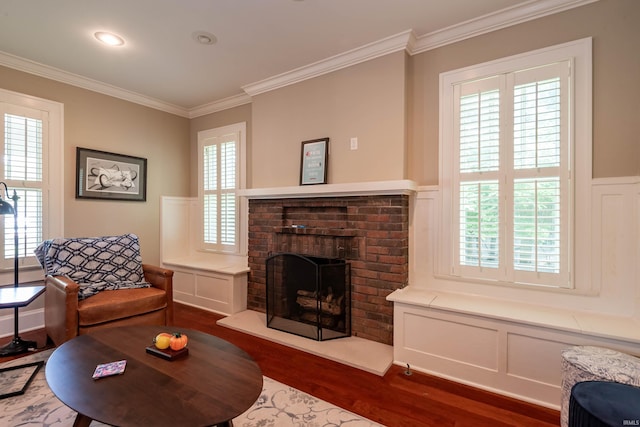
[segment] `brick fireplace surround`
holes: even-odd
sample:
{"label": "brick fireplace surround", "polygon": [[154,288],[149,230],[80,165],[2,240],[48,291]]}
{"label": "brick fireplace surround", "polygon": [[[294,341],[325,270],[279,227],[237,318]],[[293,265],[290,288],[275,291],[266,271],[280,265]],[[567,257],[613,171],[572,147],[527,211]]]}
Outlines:
{"label": "brick fireplace surround", "polygon": [[266,291],[265,260],[269,255],[279,252],[292,252],[312,256],[342,258],[351,264],[352,307],[352,335],[389,345],[393,345],[393,304],[385,299],[391,292],[407,285],[408,276],[409,195],[369,195],[357,196],[249,199],[248,259],[249,269],[247,309],[266,312]]}

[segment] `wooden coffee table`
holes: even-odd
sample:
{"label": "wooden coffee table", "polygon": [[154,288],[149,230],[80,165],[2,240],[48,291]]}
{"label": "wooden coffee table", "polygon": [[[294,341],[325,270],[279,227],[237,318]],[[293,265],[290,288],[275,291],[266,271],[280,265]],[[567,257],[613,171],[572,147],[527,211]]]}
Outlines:
{"label": "wooden coffee table", "polygon": [[[108,328],[74,338],[56,349],[46,363],[46,379],[55,396],[78,413],[74,426],[88,426],[92,420],[118,426],[232,426],[231,420],[251,407],[262,391],[263,379],[260,368],[247,353],[230,343],[214,336],[192,330],[158,326],[129,326],[125,327]],[[169,361],[147,353],[145,349],[159,332],[182,332],[188,336],[189,355]],[[97,365],[123,359],[128,360],[124,374],[93,380],[92,375]]]}

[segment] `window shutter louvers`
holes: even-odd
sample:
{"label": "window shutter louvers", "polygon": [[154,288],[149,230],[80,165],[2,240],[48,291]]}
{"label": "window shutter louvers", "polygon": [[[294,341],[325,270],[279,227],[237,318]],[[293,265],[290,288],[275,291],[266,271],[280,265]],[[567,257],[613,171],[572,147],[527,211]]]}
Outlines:
{"label": "window shutter louvers", "polygon": [[[19,198],[17,203],[19,244],[18,254],[20,258],[32,258],[34,250],[43,239],[43,133],[43,119],[13,114],[4,113],[4,153],[5,159],[3,180],[9,188],[9,198],[13,193],[14,189]],[[4,218],[4,259],[8,261],[14,259],[14,217],[7,214]],[[41,112],[35,111],[33,116],[40,116]]]}
{"label": "window shutter louvers", "polygon": [[221,172],[221,213],[220,238],[223,245],[235,245],[236,241],[236,226],[237,222],[236,215],[237,210],[236,203],[237,162],[236,153],[237,142],[226,142],[221,144],[221,159],[222,163]]}
{"label": "window shutter louvers", "polygon": [[202,156],[203,222],[203,242],[206,248],[221,251],[236,251],[238,246],[238,214],[237,193],[239,181],[238,176],[239,170],[238,159],[239,133],[230,133],[228,134],[211,136],[204,139]]}
{"label": "window shutter louvers", "polygon": [[218,219],[218,199],[217,195],[218,183],[218,146],[214,144],[204,146],[203,164],[204,188],[204,237],[204,242],[210,244],[218,244],[218,239],[217,227]]}
{"label": "window shutter louvers", "polygon": [[559,273],[561,268],[560,262],[561,228],[561,184],[560,180],[561,152],[561,114],[560,79],[556,77],[550,80],[536,81],[516,86],[514,90],[514,165],[515,173],[526,171],[530,178],[516,179],[514,185],[514,226],[514,269],[535,272]]}
{"label": "window shutter louvers", "polygon": [[557,63],[520,72],[509,73],[475,81],[459,83],[454,88],[456,155],[457,172],[454,176],[454,203],[458,213],[458,226],[456,239],[457,269],[459,275],[525,283],[565,284],[568,268],[565,262],[568,243],[568,201],[570,195],[567,141],[562,129],[568,114],[563,86],[568,83],[562,76],[567,64]]}

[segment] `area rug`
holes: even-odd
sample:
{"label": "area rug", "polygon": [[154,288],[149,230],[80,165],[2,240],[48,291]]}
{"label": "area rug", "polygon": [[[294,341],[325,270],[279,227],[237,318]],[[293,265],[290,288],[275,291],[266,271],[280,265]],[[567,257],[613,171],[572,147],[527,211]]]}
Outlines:
{"label": "area rug", "polygon": [[[256,403],[243,414],[233,420],[234,427],[277,427],[281,426],[310,427],[367,427],[380,425],[313,396],[264,376],[263,390]],[[63,427],[72,426],[76,416],[76,412],[67,407],[54,396],[46,383],[44,366],[36,375],[24,394],[0,400],[0,426],[15,427]],[[42,360],[46,361],[53,350],[48,350],[0,364],[0,369]],[[106,426],[105,424],[93,421],[90,427]]]}

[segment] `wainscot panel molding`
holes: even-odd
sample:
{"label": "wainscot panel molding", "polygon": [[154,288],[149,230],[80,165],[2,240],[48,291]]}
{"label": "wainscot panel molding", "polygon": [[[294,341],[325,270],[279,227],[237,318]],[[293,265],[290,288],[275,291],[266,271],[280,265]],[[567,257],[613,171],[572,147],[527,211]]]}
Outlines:
{"label": "wainscot panel molding", "polygon": [[198,250],[199,234],[199,206],[197,198],[169,197],[161,197],[161,258],[162,266],[174,270],[173,287],[174,301],[222,314],[229,315],[247,310],[247,275],[249,270],[246,256],[218,254]]}
{"label": "wainscot panel molding", "polygon": [[[572,332],[553,327],[540,326],[488,316],[423,306],[402,302],[401,296],[395,295],[389,298],[394,302],[394,363],[404,366],[409,364],[413,370],[427,373],[550,408],[559,410],[561,391],[561,351],[573,345],[592,345],[614,349],[631,354],[639,354],[640,340],[632,341],[609,339],[579,332]],[[640,324],[636,321],[632,325],[638,330]]]}
{"label": "wainscot panel molding", "polygon": [[445,279],[434,273],[438,255],[439,187],[420,187],[412,200],[410,226],[410,267],[409,286],[395,291],[387,298],[394,303],[394,362],[417,370],[555,409],[560,406],[561,350],[574,345],[591,345],[605,347],[640,356],[640,287],[639,283],[640,225],[640,177],[593,180],[591,190],[590,230],[576,230],[577,233],[591,232],[592,245],[589,259],[578,260],[575,268],[586,268],[590,275],[590,285],[579,290],[551,290],[471,283]]}

